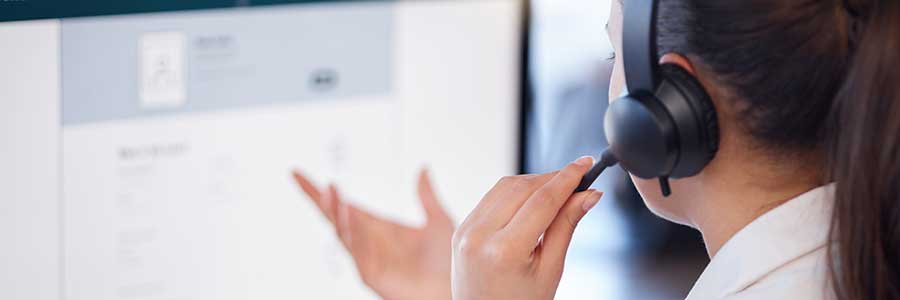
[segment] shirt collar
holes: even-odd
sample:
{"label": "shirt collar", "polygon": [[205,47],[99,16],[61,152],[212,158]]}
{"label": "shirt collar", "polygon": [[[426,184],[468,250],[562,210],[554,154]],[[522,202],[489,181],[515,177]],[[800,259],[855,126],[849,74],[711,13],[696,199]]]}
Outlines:
{"label": "shirt collar", "polygon": [[833,201],[834,185],[826,185],[802,194],[759,217],[737,233],[718,251],[693,287],[687,299],[719,299],[743,290],[774,270],[798,258],[824,247],[828,239]]}

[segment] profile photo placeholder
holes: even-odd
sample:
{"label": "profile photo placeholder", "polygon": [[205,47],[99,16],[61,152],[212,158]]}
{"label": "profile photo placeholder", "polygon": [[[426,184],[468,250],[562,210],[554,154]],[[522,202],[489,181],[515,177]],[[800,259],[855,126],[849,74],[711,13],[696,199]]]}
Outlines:
{"label": "profile photo placeholder", "polygon": [[180,32],[155,32],[143,34],[140,39],[139,46],[139,81],[140,107],[146,109],[167,109],[182,107],[186,101],[185,35]]}

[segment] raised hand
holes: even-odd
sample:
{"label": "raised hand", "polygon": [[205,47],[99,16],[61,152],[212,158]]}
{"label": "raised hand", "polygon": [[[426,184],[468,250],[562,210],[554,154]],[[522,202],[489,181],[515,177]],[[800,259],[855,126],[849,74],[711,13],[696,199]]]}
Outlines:
{"label": "raised hand", "polygon": [[454,223],[439,202],[432,186],[430,176],[426,170],[421,170],[418,182],[418,196],[426,214],[426,224],[420,228],[409,227],[381,218],[342,201],[337,188],[331,185],[324,189],[319,188],[297,170],[293,175],[295,180],[333,226],[342,243],[352,256],[362,280],[375,292],[386,300],[450,299],[451,241],[454,230]]}

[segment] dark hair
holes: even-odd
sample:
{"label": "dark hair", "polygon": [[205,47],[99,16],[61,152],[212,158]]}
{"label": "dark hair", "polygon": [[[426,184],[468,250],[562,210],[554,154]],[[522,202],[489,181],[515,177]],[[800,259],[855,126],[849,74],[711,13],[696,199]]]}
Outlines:
{"label": "dark hair", "polygon": [[727,91],[747,133],[775,153],[821,153],[823,182],[836,182],[835,201],[828,249],[830,279],[838,299],[900,299],[900,151],[900,43],[900,0],[742,0],[720,1],[686,0],[661,0],[658,21],[660,54],[674,52],[695,59],[712,74],[712,78]]}

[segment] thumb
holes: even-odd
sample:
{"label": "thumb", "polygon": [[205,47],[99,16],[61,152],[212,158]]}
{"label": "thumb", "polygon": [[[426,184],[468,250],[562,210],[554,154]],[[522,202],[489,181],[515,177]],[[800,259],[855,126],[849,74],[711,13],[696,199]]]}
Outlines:
{"label": "thumb", "polygon": [[429,173],[428,169],[424,168],[420,171],[417,186],[417,192],[422,206],[424,210],[428,221],[437,220],[450,220],[448,215],[440,203],[434,190]]}
{"label": "thumb", "polygon": [[589,191],[576,194],[571,197],[557,215],[545,233],[541,245],[541,263],[556,266],[561,266],[564,262],[569,245],[577,225],[584,216],[594,207],[601,197],[602,193],[595,190],[589,190]]}

